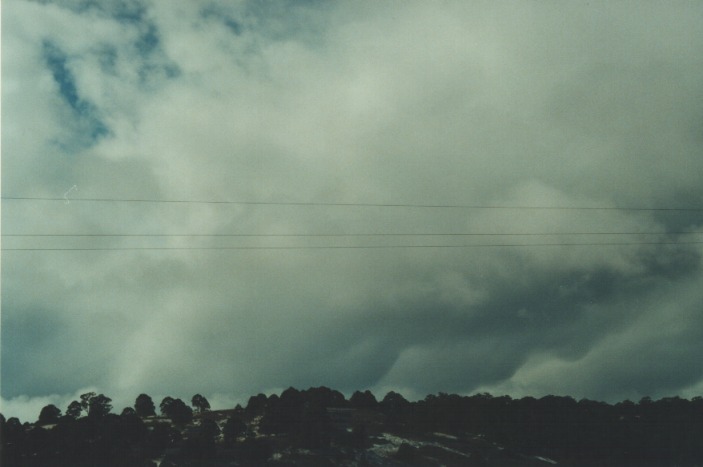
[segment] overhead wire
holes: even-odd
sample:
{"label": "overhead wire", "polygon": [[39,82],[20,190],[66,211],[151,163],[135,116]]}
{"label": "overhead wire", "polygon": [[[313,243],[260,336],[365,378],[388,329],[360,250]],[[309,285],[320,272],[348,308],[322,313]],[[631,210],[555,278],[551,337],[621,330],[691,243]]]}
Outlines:
{"label": "overhead wire", "polygon": [[92,248],[88,247],[68,248],[63,247],[57,248],[2,248],[2,251],[128,251],[151,250],[330,250],[353,249],[435,249],[458,248],[487,248],[510,247],[536,247],[579,246],[622,246],[645,245],[684,245],[703,244],[703,241],[689,241],[681,242],[669,241],[667,242],[587,242],[565,243],[551,243],[479,244],[443,245],[439,244],[429,245],[318,245],[296,246],[219,246],[197,247],[100,247]]}
{"label": "overhead wire", "polygon": [[[359,233],[10,233],[1,235],[8,238],[174,238],[178,237],[227,238],[296,238],[427,237],[500,237],[619,236],[629,235],[648,236],[675,236],[703,234],[699,231],[655,232],[610,232],[425,232],[417,233],[403,232],[395,233],[381,232]],[[459,204],[358,203],[314,202],[221,201],[215,200],[172,200],[140,198],[136,199],[116,198],[71,198],[11,196],[3,196],[2,201],[59,201],[64,202],[137,203],[204,204],[235,205],[350,207],[484,209],[525,210],[597,210],[646,211],[703,211],[703,208],[665,207],[562,206],[475,205]],[[2,248],[2,251],[113,251],[136,250],[291,250],[314,249],[383,249],[406,248],[469,248],[516,247],[593,246],[636,245],[679,245],[703,243],[698,241],[669,241],[582,242],[504,243],[462,244],[426,244],[346,245],[240,246],[114,247],[36,247]]]}
{"label": "overhead wire", "polygon": [[46,197],[4,196],[0,199],[7,201],[33,201],[88,202],[111,203],[117,202],[132,203],[196,204],[235,205],[280,206],[358,207],[410,208],[455,209],[495,209],[518,210],[608,210],[631,211],[660,211],[703,212],[703,207],[648,207],[586,206],[536,206],[514,205],[481,205],[459,204],[432,204],[410,203],[362,203],[340,202],[308,202],[286,201],[243,201],[221,200],[158,199],[138,198],[74,198]]}
{"label": "overhead wire", "polygon": [[635,235],[692,235],[703,234],[703,231],[650,232],[633,231],[635,232],[531,232],[511,233],[489,232],[485,233],[477,232],[456,232],[448,233],[442,232],[432,233],[428,232],[422,233],[290,233],[274,234],[252,233],[225,233],[221,234],[183,233],[176,234],[156,233],[141,234],[137,233],[95,233],[91,234],[85,233],[49,233],[45,234],[27,233],[20,233],[2,234],[2,237],[132,237],[274,237],[366,237],[416,237],[439,236],[559,236],[587,236],[591,235],[598,236]]}

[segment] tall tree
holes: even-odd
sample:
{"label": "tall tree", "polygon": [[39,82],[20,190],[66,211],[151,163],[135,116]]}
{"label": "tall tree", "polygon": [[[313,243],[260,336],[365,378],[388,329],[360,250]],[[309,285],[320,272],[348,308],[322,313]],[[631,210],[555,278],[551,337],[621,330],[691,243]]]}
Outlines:
{"label": "tall tree", "polygon": [[61,415],[61,411],[55,405],[51,404],[42,408],[42,409],[39,415],[38,423],[41,425],[52,424],[57,423]]}
{"label": "tall tree", "polygon": [[174,403],[175,399],[169,396],[166,396],[162,401],[160,404],[160,411],[162,415],[167,416],[169,411],[170,406]]}
{"label": "tall tree", "polygon": [[192,397],[191,403],[192,401],[192,406],[196,408],[200,413],[204,412],[210,409],[210,405],[206,398],[199,394],[197,394]]}
{"label": "tall tree", "polygon": [[89,392],[84,394],[80,395],[80,400],[81,398],[80,404],[83,409],[87,411],[89,407],[90,400],[97,395],[96,394],[95,392]]}
{"label": "tall tree", "polygon": [[100,394],[90,398],[88,408],[88,417],[93,418],[101,418],[107,415],[111,411],[112,407],[111,403],[111,399],[102,394]]}
{"label": "tall tree", "polygon": [[146,394],[140,394],[136,399],[134,407],[138,415],[142,418],[156,415],[155,410],[155,406],[151,397]]}
{"label": "tall tree", "polygon": [[130,407],[124,407],[120,415],[122,417],[135,417],[138,415],[137,414],[134,408]]}
{"label": "tall tree", "polygon": [[372,409],[376,407],[378,403],[376,398],[370,390],[367,390],[363,392],[357,391],[354,392],[349,400],[350,406],[354,408],[363,409]]}
{"label": "tall tree", "polygon": [[192,409],[180,399],[174,399],[167,396],[161,404],[161,410],[164,415],[171,419],[174,424],[180,424],[178,425],[189,423],[193,417]]}
{"label": "tall tree", "polygon": [[76,419],[80,416],[83,410],[83,405],[79,402],[75,400],[71,402],[67,408],[66,413],[70,418]]}

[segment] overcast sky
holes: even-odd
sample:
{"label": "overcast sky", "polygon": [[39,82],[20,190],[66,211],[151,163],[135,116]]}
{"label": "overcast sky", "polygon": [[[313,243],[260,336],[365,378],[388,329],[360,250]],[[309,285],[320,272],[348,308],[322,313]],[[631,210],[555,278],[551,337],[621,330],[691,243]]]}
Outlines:
{"label": "overcast sky", "polygon": [[[379,397],[392,389],[414,399],[438,392],[532,395],[561,394],[610,401],[703,393],[703,235],[703,216],[703,4],[699,2],[401,1],[5,1],[2,15],[2,412],[32,421],[49,401],[62,408],[89,388],[112,397],[118,412],[140,393],[188,398],[199,392],[221,407],[243,401],[255,393],[325,385],[347,393],[370,388]],[[233,201],[229,204],[83,201],[78,199]],[[192,247],[260,247],[264,249],[196,249]],[[12,235],[89,234],[93,237]]]}

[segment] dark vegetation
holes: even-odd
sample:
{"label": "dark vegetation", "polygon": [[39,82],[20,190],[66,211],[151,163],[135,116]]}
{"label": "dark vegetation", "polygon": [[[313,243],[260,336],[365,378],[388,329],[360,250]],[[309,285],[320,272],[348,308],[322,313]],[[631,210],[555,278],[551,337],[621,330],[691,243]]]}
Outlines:
{"label": "dark vegetation", "polygon": [[415,465],[508,466],[554,465],[577,466],[703,466],[703,398],[689,400],[673,397],[653,401],[645,397],[637,403],[626,401],[615,404],[553,396],[516,399],[481,394],[467,397],[440,393],[412,403],[392,391],[379,402],[371,392],[355,392],[348,400],[339,392],[323,387],[301,391],[290,388],[280,394],[251,396],[246,407],[211,411],[207,399],[196,393],[189,404],[167,396],[160,404],[160,417],[150,396],[139,394],[133,407],[124,408],[119,415],[112,413],[111,399],[102,394],[88,393],[67,407],[64,415],[54,404],[43,407],[35,423],[22,423],[16,418],[0,418],[2,442],[1,466],[157,466],[230,466],[268,465],[275,466],[392,466]]}

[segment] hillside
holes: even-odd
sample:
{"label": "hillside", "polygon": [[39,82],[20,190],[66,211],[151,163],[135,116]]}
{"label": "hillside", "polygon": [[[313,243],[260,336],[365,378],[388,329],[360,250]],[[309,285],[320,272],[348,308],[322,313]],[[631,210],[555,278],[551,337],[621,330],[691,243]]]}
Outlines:
{"label": "hillside", "polygon": [[703,466],[703,400],[697,397],[690,401],[676,397],[654,401],[645,397],[637,403],[626,401],[615,404],[553,396],[516,399],[481,394],[467,397],[440,393],[412,403],[392,391],[379,402],[371,392],[356,392],[348,400],[339,392],[323,387],[300,391],[293,388],[270,396],[260,394],[249,399],[247,406],[224,410],[209,410],[209,403],[200,395],[193,396],[192,407],[180,400],[167,397],[160,403],[161,415],[157,415],[151,397],[141,394],[133,407],[125,408],[120,415],[112,414],[109,397],[88,393],[68,407],[64,416],[56,406],[45,406],[36,423],[21,423],[17,418],[0,419],[2,431],[2,466],[209,466],[487,466]]}

